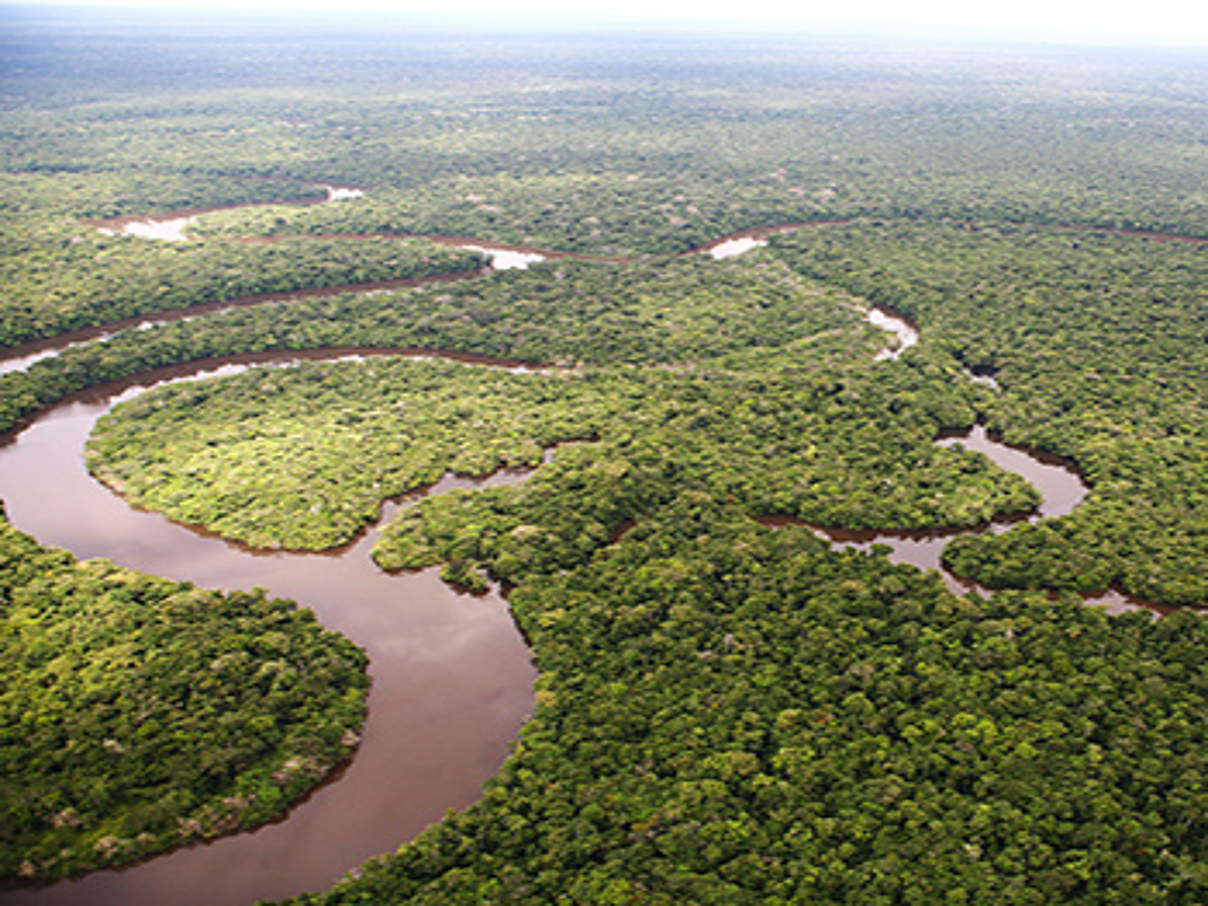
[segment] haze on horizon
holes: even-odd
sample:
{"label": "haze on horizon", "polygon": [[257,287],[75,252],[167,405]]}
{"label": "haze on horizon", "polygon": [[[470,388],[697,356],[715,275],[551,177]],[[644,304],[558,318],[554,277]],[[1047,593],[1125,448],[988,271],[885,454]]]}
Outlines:
{"label": "haze on horizon", "polygon": [[1118,45],[1141,44],[1208,46],[1208,6],[1194,7],[1177,0],[1156,0],[1147,4],[1077,0],[1023,0],[1010,4],[970,4],[961,0],[922,0],[908,5],[888,0],[852,0],[844,5],[774,0],[757,5],[737,4],[730,0],[612,0],[606,5],[569,5],[559,0],[520,0],[504,8],[491,0],[451,0],[436,6],[429,0],[347,0],[208,0],[30,0],[4,6],[28,16],[42,11],[59,15],[76,8],[81,16],[121,13],[161,18],[175,14],[214,21],[287,13],[296,21],[367,16],[406,24],[426,22],[463,23],[476,32],[495,23],[520,29],[528,25],[657,29],[768,31],[790,35],[815,32],[871,32],[882,36],[900,34],[922,37]]}

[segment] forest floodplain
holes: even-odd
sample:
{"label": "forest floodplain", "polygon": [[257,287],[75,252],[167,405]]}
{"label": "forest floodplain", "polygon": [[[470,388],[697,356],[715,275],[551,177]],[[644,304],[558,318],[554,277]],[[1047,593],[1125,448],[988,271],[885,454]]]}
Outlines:
{"label": "forest floodplain", "polygon": [[316,624],[312,613],[254,591],[226,595],[133,572],[103,560],[77,561],[67,552],[44,548],[3,521],[0,533],[5,608],[3,721],[6,728],[3,747],[4,873],[25,878],[49,877],[139,858],[158,850],[260,824],[276,816],[352,753],[364,715],[365,660],[360,648]]}
{"label": "forest floodplain", "polygon": [[[431,349],[561,366],[562,373],[516,375],[392,359],[297,367],[155,392],[114,413],[93,439],[91,467],[134,499],[259,544],[324,548],[355,532],[379,500],[442,469],[483,472],[571,439],[523,485],[438,495],[406,510],[378,539],[374,559],[387,569],[442,563],[447,580],[473,588],[499,579],[540,670],[534,716],[481,800],[303,902],[1197,903],[1208,893],[1203,764],[1205,623],[1186,609],[1159,620],[1080,607],[1077,593],[1110,585],[1177,608],[1206,602],[1204,246],[1208,231],[1201,141],[1208,114],[1204,61],[1177,51],[898,49],[767,38],[753,47],[704,38],[629,46],[613,41],[314,35],[302,66],[290,35],[258,32],[239,42],[138,33],[120,48],[102,34],[16,20],[0,36],[18,70],[0,111],[0,257],[15,289],[1,306],[4,346],[218,297],[456,271],[479,259],[409,239],[340,240],[367,233],[456,236],[618,260],[559,259],[480,281],[272,302],[114,334],[0,377],[0,427],[10,432],[70,395],[167,366],[223,356],[348,347]],[[295,793],[254,773],[253,756],[220,747],[206,758],[201,788],[122,741],[124,693],[154,685],[155,663],[183,639],[152,633],[138,652],[115,656],[104,617],[74,631],[98,607],[124,627],[133,587],[146,614],[167,619],[182,594],[216,623],[202,634],[258,650],[343,650],[349,666],[303,716],[250,700],[237,729],[264,728],[264,766],[309,718],[318,744],[339,746],[365,691],[356,650],[264,596],[199,591],[104,564],[79,564],[10,528],[4,637],[14,644],[4,726],[7,872],[48,877],[163,846],[162,826],[196,815],[203,833],[242,824],[206,802]],[[1037,491],[978,455],[932,442],[981,420],[1008,440],[1072,459],[1091,490],[1073,513],[949,543],[945,565],[1000,592],[955,596],[936,575],[888,562],[883,551],[832,551],[803,527],[765,528],[751,516],[788,516],[850,530],[970,525],[1035,506]],[[89,234],[88,219],[288,200],[298,184],[333,180],[369,190],[346,204],[233,207],[198,217],[195,244]],[[885,335],[860,319],[878,305],[910,318],[920,339],[894,360],[874,360]],[[734,232],[813,223],[725,261],[686,253]],[[230,688],[213,669],[174,717],[206,727]],[[86,678],[78,704],[48,717],[45,689]],[[107,772],[108,756],[145,758],[119,779],[151,779],[127,791]],[[182,45],[200,62],[187,84],[175,73]],[[241,623],[260,608],[279,616],[277,631]],[[69,744],[77,722],[101,750]],[[93,666],[61,672],[66,654]]]}

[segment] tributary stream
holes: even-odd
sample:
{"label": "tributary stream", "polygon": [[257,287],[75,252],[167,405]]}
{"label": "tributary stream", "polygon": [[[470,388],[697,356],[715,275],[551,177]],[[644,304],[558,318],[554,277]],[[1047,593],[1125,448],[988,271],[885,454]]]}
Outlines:
{"label": "tributary stream", "polygon": [[[396,576],[381,572],[369,558],[376,528],[338,552],[315,554],[252,550],[133,507],[89,476],[84,465],[84,444],[97,418],[114,404],[144,391],[151,381],[109,395],[99,392],[52,408],[0,450],[0,494],[12,523],[44,544],[65,547],[81,558],[107,557],[127,567],[205,587],[232,590],[259,586],[313,609],[323,626],[342,633],[368,651],[373,681],[361,746],[347,767],[277,822],[257,830],[187,847],[121,870],[99,871],[48,886],[0,892],[3,906],[233,906],[325,888],[369,857],[394,850],[452,808],[464,808],[479,798],[483,783],[496,772],[533,704],[534,667],[505,602],[496,592],[480,597],[459,594],[440,581],[436,569]],[[1045,497],[1037,516],[1052,517],[1071,511],[1087,492],[1075,470],[993,441],[979,427],[966,437],[939,440],[981,451],[1006,470],[1023,474]],[[938,569],[941,549],[957,531],[928,533],[854,533],[814,529],[840,544],[892,546],[891,560]],[[918,339],[914,326],[890,312],[875,309],[868,320],[897,334],[894,356]],[[503,472],[480,481],[448,476],[426,492],[523,480],[524,474]],[[167,369],[154,380],[225,374],[246,365]],[[1118,609],[1137,605],[1111,593],[1097,602]],[[949,586],[961,593],[974,587],[945,573]],[[317,357],[281,352],[278,362]],[[387,503],[381,517],[386,521],[402,503]],[[1010,526],[1006,521],[983,528],[998,532]]]}
{"label": "tributary stream", "polygon": [[[997,520],[971,529],[946,529],[898,532],[869,530],[857,531],[810,526],[818,536],[840,546],[868,550],[875,544],[892,548],[889,558],[892,562],[909,564],[924,570],[938,570],[949,589],[958,594],[975,591],[988,596],[994,591],[954,575],[943,568],[941,558],[944,547],[956,535],[977,532],[1002,533],[1021,521],[1035,521],[1063,516],[1073,511],[1089,491],[1075,469],[1060,458],[1006,445],[991,438],[985,428],[979,425],[967,432],[939,439],[937,443],[944,446],[962,445],[965,449],[982,453],[1003,470],[1021,475],[1040,492],[1043,500],[1035,512],[1017,517]],[[1112,613],[1144,609],[1161,616],[1171,609],[1143,601],[1111,589],[1082,598],[1086,604],[1106,607]],[[775,524],[798,521],[773,517],[764,521]]]}

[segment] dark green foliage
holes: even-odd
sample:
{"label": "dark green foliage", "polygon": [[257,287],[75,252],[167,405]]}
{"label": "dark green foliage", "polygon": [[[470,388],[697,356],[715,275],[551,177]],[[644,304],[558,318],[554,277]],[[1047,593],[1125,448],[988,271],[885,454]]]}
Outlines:
{"label": "dark green foliage", "polygon": [[975,524],[1006,513],[1026,511],[1038,500],[1018,476],[1006,476],[981,457],[935,446],[931,441],[950,418],[970,417],[958,395],[944,393],[912,369],[895,369],[893,375],[851,363],[845,376],[834,372],[805,377],[790,373],[782,377],[646,377],[639,396],[652,402],[600,430],[596,442],[567,447],[523,485],[434,497],[404,511],[383,533],[374,550],[375,559],[386,568],[416,567],[445,561],[449,579],[480,587],[484,579],[473,571],[479,564],[509,583],[522,583],[532,576],[580,564],[628,521],[655,510],[686,484],[703,487],[754,514],[787,514],[829,526],[920,528]]}
{"label": "dark green foliage", "polygon": [[1087,479],[1096,491],[1074,513],[1038,530],[1016,528],[1000,536],[955,540],[945,552],[945,561],[958,573],[971,576],[992,587],[1047,587],[1094,591],[1112,584],[1140,597],[1173,605],[1203,605],[1208,597],[1208,446],[1201,438],[1175,437],[1161,439],[1124,437],[1107,442],[1087,456]]}
{"label": "dark green foliage", "polygon": [[1150,600],[1179,605],[1208,602],[1208,408],[1205,394],[1208,366],[1203,288],[1208,279],[1208,245],[1092,232],[969,224],[865,223],[830,227],[773,239],[774,251],[800,271],[905,312],[921,325],[921,349],[952,355],[968,368],[993,371],[1003,392],[982,404],[990,426],[1001,430],[1006,440],[1066,455],[1077,463],[1093,492],[1075,512],[1051,525],[1017,527],[1002,535],[959,539],[946,551],[945,562],[956,571],[993,587],[1037,587],[1100,590],[1111,584]]}
{"label": "dark green foliage", "polygon": [[1109,619],[1100,612],[1038,596],[1003,595],[990,602],[954,598],[934,579],[874,556],[828,553],[802,529],[763,529],[701,491],[688,491],[577,569],[531,579],[509,598],[540,659],[539,709],[512,757],[479,805],[434,829],[330,892],[296,901],[316,904],[501,902],[642,903],[1195,903],[1207,892],[1203,735],[1208,729],[1208,626],[1187,613],[1154,624],[1145,614]]}
{"label": "dark green foliage", "polygon": [[277,815],[349,755],[365,712],[365,657],[352,643],[317,626],[311,613],[257,592],[225,595],[129,571],[103,560],[76,562],[70,553],[44,548],[0,520],[0,848],[0,874],[45,877],[131,860],[190,840],[257,825]]}
{"label": "dark green foliage", "polygon": [[[473,586],[501,577],[543,673],[536,716],[485,798],[311,903],[1201,903],[1208,899],[1203,786],[1208,630],[1191,614],[1113,619],[1043,595],[1006,591],[988,602],[951,597],[936,580],[875,555],[830,554],[802,528],[764,529],[749,517],[784,513],[827,524],[882,528],[965,524],[1034,503],[1034,493],[977,457],[936,449],[934,436],[983,416],[1008,439],[1074,457],[1094,491],[1071,517],[952,543],[949,563],[991,584],[1062,590],[1113,583],[1169,603],[1204,603],[1207,593],[1204,247],[1037,225],[1208,232],[1202,180],[1208,107],[1202,55],[1054,50],[915,53],[899,46],[519,39],[377,34],[299,42],[297,33],[102,37],[9,27],[0,36],[6,95],[0,101],[0,246],[14,289],[0,303],[1,342],[292,280],[318,286],[386,266],[395,244],[350,245],[326,233],[438,232],[597,254],[668,256],[742,227],[858,216],[858,223],[808,228],[735,262],[659,257],[626,264],[561,261],[483,281],[371,297],[347,295],[251,308],[116,336],[0,379],[0,431],[79,390],[204,357],[337,346],[414,347],[580,366],[572,375],[472,378],[461,369],[403,363],[302,369],[151,396],[115,419],[105,456],[136,477],[154,450],[131,413],[168,439],[156,477],[181,516],[219,520],[253,434],[265,452],[308,450],[291,482],[263,483],[235,528],[332,542],[361,524],[376,498],[463,460],[470,471],[523,460],[554,439],[573,438],[523,486],[429,499],[388,529],[375,554],[389,568],[444,561],[448,578]],[[173,837],[178,816],[202,835],[267,817],[340,756],[339,733],[361,717],[357,652],[322,636],[301,614],[251,594],[226,597],[71,559],[7,530],[5,675],[3,866],[46,872],[134,855]],[[145,247],[96,237],[79,218],[314,196],[302,179],[365,184],[369,195],[350,204],[245,208],[201,217],[207,236],[307,234],[274,246]],[[871,363],[882,336],[857,322],[869,299],[911,315],[923,341],[897,362]],[[135,745],[150,706],[183,723],[192,754]],[[317,484],[347,511],[315,533],[293,519]],[[401,387],[439,402],[410,426],[389,411]],[[267,728],[260,694],[279,692],[300,723]],[[200,488],[183,476],[205,454],[216,464]],[[973,386],[965,369],[995,372],[1001,394]],[[301,666],[260,674],[285,648]],[[421,433],[440,439],[441,450],[423,457]]]}

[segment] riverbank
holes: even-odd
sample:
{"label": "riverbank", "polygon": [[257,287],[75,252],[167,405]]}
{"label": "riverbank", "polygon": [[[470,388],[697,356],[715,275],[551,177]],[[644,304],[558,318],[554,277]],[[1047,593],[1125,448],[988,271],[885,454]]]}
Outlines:
{"label": "riverbank", "polygon": [[[248,364],[196,365],[155,374],[121,390],[96,390],[55,407],[0,451],[0,493],[12,522],[44,544],[66,547],[81,557],[107,557],[129,568],[217,589],[265,587],[271,595],[295,599],[313,610],[321,623],[364,647],[370,658],[369,714],[356,757],[339,775],[290,811],[287,819],[247,833],[177,850],[125,869],[100,871],[45,887],[0,892],[3,904],[102,906],[171,902],[196,906],[231,906],[328,886],[345,871],[369,857],[392,849],[452,809],[477,801],[483,783],[498,770],[512,740],[533,707],[532,684],[537,676],[505,602],[496,590],[479,597],[460,594],[441,581],[436,569],[396,576],[381,572],[369,558],[377,526],[339,553],[295,554],[248,549],[174,523],[157,514],[136,510],[90,477],[79,454],[95,420],[113,405],[162,382],[234,374]],[[453,476],[382,507],[379,525],[418,497],[450,490],[515,483],[529,472],[500,471],[480,480]],[[347,349],[303,356],[285,353],[258,357],[258,364],[347,356]]]}

